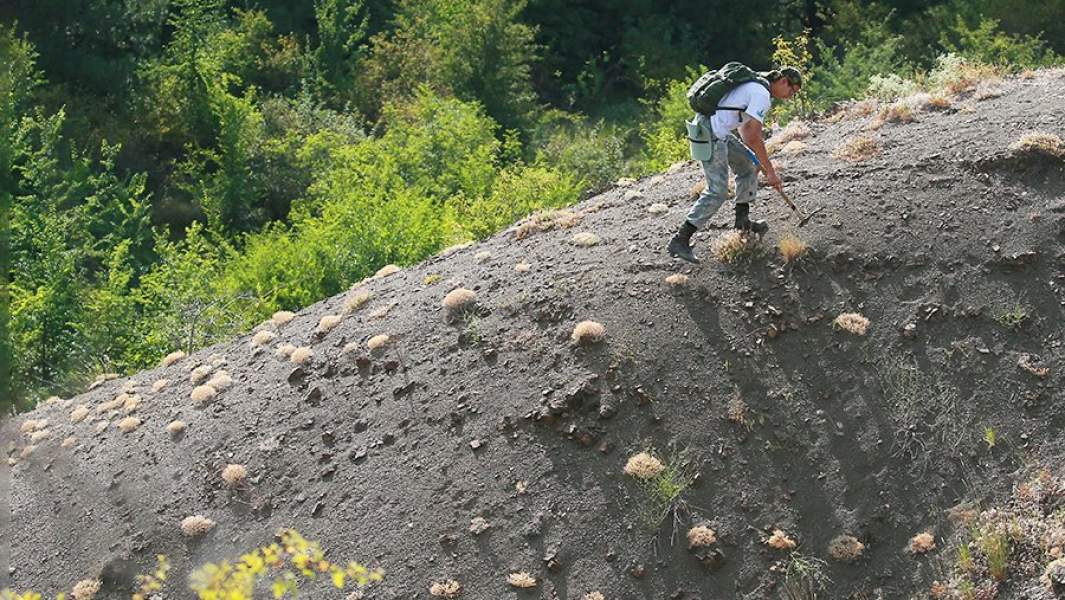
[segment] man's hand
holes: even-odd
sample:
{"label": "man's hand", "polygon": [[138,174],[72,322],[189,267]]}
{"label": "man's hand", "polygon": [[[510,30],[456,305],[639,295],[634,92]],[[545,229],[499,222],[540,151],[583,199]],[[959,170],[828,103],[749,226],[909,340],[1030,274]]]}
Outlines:
{"label": "man's hand", "polygon": [[783,184],[781,179],[778,174],[774,171],[766,173],[766,178],[767,184],[775,189],[779,192],[783,192]]}

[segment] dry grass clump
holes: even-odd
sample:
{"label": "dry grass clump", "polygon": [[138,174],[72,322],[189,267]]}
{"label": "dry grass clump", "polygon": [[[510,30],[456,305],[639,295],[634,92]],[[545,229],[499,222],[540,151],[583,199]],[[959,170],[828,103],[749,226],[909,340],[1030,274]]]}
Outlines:
{"label": "dry grass clump", "polygon": [[841,535],[834,538],[829,542],[828,549],[829,556],[836,560],[844,562],[852,562],[861,557],[865,547],[857,538],[849,535]]}
{"label": "dry grass clump", "polygon": [[110,426],[110,422],[106,420],[102,421],[98,421],[94,427],[94,431],[98,434],[102,433]]}
{"label": "dry grass clump", "polygon": [[202,515],[192,515],[181,520],[181,533],[190,538],[196,538],[204,536],[218,524]]}
{"label": "dry grass clump", "polygon": [[123,405],[125,401],[126,395],[124,393],[117,396],[112,400],[100,403],[96,408],[96,414],[102,414],[107,413],[117,409]]}
{"label": "dry grass clump", "polygon": [[868,159],[878,154],[881,150],[879,143],[874,138],[864,135],[857,135],[846,140],[832,152],[835,158],[851,162],[860,162]]}
{"label": "dry grass clump", "polygon": [[648,206],[647,211],[650,214],[655,215],[659,215],[667,213],[669,211],[669,207],[665,204],[661,203],[655,203]]}
{"label": "dry grass clump", "polygon": [[515,265],[514,270],[521,273],[527,272],[531,269],[531,265],[524,262],[520,262]]}
{"label": "dry grass clump", "polygon": [[62,403],[63,401],[60,397],[56,396],[51,396],[46,399],[45,402],[46,405],[50,405]]}
{"label": "dry grass clump", "polygon": [[859,313],[843,313],[836,317],[832,323],[834,328],[848,332],[856,335],[863,336],[867,333],[870,321]]}
{"label": "dry grass clump", "polygon": [[910,541],[908,548],[910,553],[915,554],[925,554],[936,548],[935,537],[929,532],[921,532],[913,537]]}
{"label": "dry grass clump", "polygon": [[175,420],[170,423],[166,426],[166,431],[172,436],[178,436],[185,432],[187,428],[187,424],[183,421],[179,420]]}
{"label": "dry grass clump", "polygon": [[699,525],[690,529],[687,534],[688,544],[689,549],[705,547],[712,545],[717,542],[716,533],[713,529],[703,525]]}
{"label": "dry grass clump", "polygon": [[396,265],[392,264],[388,264],[383,267],[377,271],[373,277],[376,279],[387,277],[396,273],[400,272],[402,270]]}
{"label": "dry grass clump", "polygon": [[589,346],[602,341],[605,337],[606,333],[605,328],[602,324],[594,321],[587,320],[581,322],[576,325],[571,335],[571,339],[574,344],[585,346]]}
{"label": "dry grass clump", "polygon": [[122,408],[125,413],[129,414],[135,411],[139,408],[141,401],[141,396],[135,394],[131,395],[128,395],[123,403]]}
{"label": "dry grass clump", "polygon": [[531,588],[537,585],[536,579],[527,572],[523,572],[510,573],[507,577],[507,583],[513,587],[518,588]]}
{"label": "dry grass clump", "polygon": [[62,448],[70,448],[76,445],[77,441],[77,436],[69,436],[63,440],[60,444]]}
{"label": "dry grass clump", "polygon": [[70,414],[70,421],[75,424],[82,422],[85,418],[89,416],[90,412],[89,408],[84,405],[78,405]]}
{"label": "dry grass clump", "polygon": [[1061,158],[1065,157],[1065,144],[1060,136],[1055,134],[1039,131],[1027,133],[1009,146],[1009,150],[1015,155],[1024,154],[1043,154],[1054,157]]}
{"label": "dry grass clump", "polygon": [[483,263],[489,260],[492,256],[491,252],[487,251],[480,251],[474,255],[474,259],[479,263]]}
{"label": "dry grass clump", "polygon": [[624,468],[624,473],[632,477],[645,480],[652,479],[657,476],[665,469],[665,465],[657,458],[646,452],[641,452],[629,458]]}
{"label": "dry grass clump", "polygon": [[38,420],[29,419],[20,424],[20,432],[24,434],[30,434],[37,430],[47,426],[47,420],[40,421]]}
{"label": "dry grass clump", "polygon": [[748,419],[748,406],[738,393],[730,400],[727,410],[726,415],[727,420],[750,429],[750,423]]}
{"label": "dry grass clump", "polygon": [[927,102],[927,107],[934,110],[945,110],[951,108],[952,104],[952,101],[950,97],[941,93],[933,93],[928,95]]}
{"label": "dry grass clump", "polygon": [[276,335],[274,332],[267,330],[259,330],[253,337],[251,341],[251,345],[256,346],[264,346],[269,344],[276,339]]}
{"label": "dry grass clump", "polygon": [[194,405],[203,405],[209,402],[216,397],[218,392],[213,386],[207,384],[198,386],[192,390],[190,397]]}
{"label": "dry grass clump", "polygon": [[46,439],[50,437],[51,433],[50,430],[45,429],[30,433],[30,442],[35,445]]}
{"label": "dry grass clump", "polygon": [[366,344],[368,349],[372,351],[379,349],[387,345],[390,340],[389,336],[384,334],[380,334],[372,337],[368,340]]}
{"label": "dry grass clump", "polygon": [[788,537],[786,533],[779,529],[775,529],[770,537],[765,542],[766,545],[774,549],[781,550],[793,550],[797,545],[795,541],[789,537]]}
{"label": "dry grass clump", "polygon": [[731,264],[754,257],[758,254],[760,247],[757,236],[747,236],[736,230],[731,230],[717,237],[711,244],[711,254],[719,261],[726,264]]}
{"label": "dry grass clump", "polygon": [[119,378],[119,373],[105,373],[97,376],[93,382],[88,388],[90,391],[109,381]]}
{"label": "dry grass clump", "polygon": [[349,314],[353,313],[359,309],[372,299],[373,295],[371,292],[364,290],[359,290],[347,297],[344,303],[344,310],[345,314]]}
{"label": "dry grass clump", "polygon": [[223,481],[228,487],[233,488],[243,485],[247,478],[247,470],[245,466],[240,464],[229,464],[221,471],[221,477]]}
{"label": "dry grass clump", "polygon": [[295,313],[290,311],[281,310],[274,313],[271,318],[272,322],[277,326],[282,326],[288,323],[295,317]]}
{"label": "dry grass clump", "polygon": [[929,75],[929,82],[932,87],[948,94],[956,95],[976,89],[978,85],[995,85],[1001,81],[1000,69],[994,66],[970,61],[952,53],[940,56],[937,60],[937,65]]}
{"label": "dry grass clump", "polygon": [[190,374],[190,381],[194,384],[198,384],[206,380],[213,370],[213,367],[209,365],[201,365],[193,370]]}
{"label": "dry grass clump", "polygon": [[686,274],[671,274],[665,278],[665,283],[673,287],[682,287],[688,284],[689,278]]}
{"label": "dry grass clump", "polygon": [[796,234],[788,233],[781,237],[778,243],[778,249],[785,263],[790,263],[803,257],[809,250],[808,245],[795,235]]}
{"label": "dry grass clump", "polygon": [[207,360],[212,366],[217,367],[223,365],[227,363],[227,358],[223,355],[219,353],[215,353],[210,356]]}
{"label": "dry grass clump", "polygon": [[783,155],[792,155],[799,154],[809,146],[804,142],[796,140],[787,143],[778,151]]}
{"label": "dry grass clump", "polygon": [[569,229],[579,224],[583,218],[582,214],[568,210],[551,210],[535,213],[521,223],[515,230],[515,238],[519,240],[534,234],[555,229]]}
{"label": "dry grass clump", "polygon": [[306,364],[313,358],[314,354],[313,350],[309,347],[303,346],[305,347],[299,347],[293,350],[289,358],[291,362],[300,365]]}
{"label": "dry grass clump", "polygon": [[324,335],[328,333],[341,323],[343,317],[338,315],[326,315],[321,318],[315,332],[319,335]]}
{"label": "dry grass clump", "polygon": [[477,294],[471,290],[463,288],[457,288],[448,293],[442,300],[442,307],[453,312],[463,310],[472,304],[477,299]]}
{"label": "dry grass clump", "polygon": [[277,346],[275,352],[275,356],[280,359],[289,358],[292,354],[297,348],[292,344],[287,343]]}
{"label": "dry grass clump", "polygon": [[133,417],[125,417],[119,421],[116,425],[122,433],[130,433],[139,428],[142,422],[139,418]]}
{"label": "dry grass clump", "polygon": [[583,596],[582,600],[606,600],[604,595],[598,591],[594,591],[588,593]]}
{"label": "dry grass clump", "polygon": [[478,516],[471,519],[469,530],[473,535],[479,535],[491,527],[490,523],[485,518]]}
{"label": "dry grass clump", "polygon": [[73,600],[93,600],[101,587],[101,581],[94,579],[86,579],[76,583],[72,591]]}
{"label": "dry grass clump", "polygon": [[596,234],[589,232],[579,232],[572,236],[571,241],[576,245],[582,247],[591,247],[600,244],[600,239]]}
{"label": "dry grass clump", "polygon": [[461,594],[461,585],[457,581],[449,579],[443,582],[434,582],[430,587],[429,592],[431,596],[447,598],[451,599],[456,598]]}
{"label": "dry grass clump", "polygon": [[23,448],[19,454],[19,460],[23,460],[29,457],[34,453],[36,449],[36,445],[28,445]]}
{"label": "dry grass clump", "polygon": [[186,352],[178,350],[180,351],[171,352],[163,358],[161,362],[161,366],[166,367],[172,365],[177,362],[186,357]]}
{"label": "dry grass clump", "polygon": [[154,393],[158,393],[168,387],[170,383],[170,379],[161,379],[154,382],[152,386],[152,390]]}
{"label": "dry grass clump", "polygon": [[772,154],[782,151],[789,144],[805,138],[811,134],[811,130],[808,124],[803,121],[792,121],[782,130],[771,137],[765,144],[767,153]]}
{"label": "dry grass clump", "polygon": [[205,385],[212,387],[219,392],[226,390],[233,385],[234,381],[226,371],[220,370],[214,374],[214,375]]}

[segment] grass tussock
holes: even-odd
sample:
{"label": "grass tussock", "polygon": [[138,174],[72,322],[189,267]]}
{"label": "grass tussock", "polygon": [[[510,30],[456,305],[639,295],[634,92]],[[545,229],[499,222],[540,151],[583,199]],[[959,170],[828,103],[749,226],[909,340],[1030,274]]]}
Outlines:
{"label": "grass tussock", "polygon": [[161,379],[154,382],[151,389],[152,389],[153,393],[158,393],[162,391],[168,387],[170,383],[170,379]]}
{"label": "grass tussock", "polygon": [[796,140],[787,143],[780,149],[779,154],[789,156],[800,154],[809,146],[804,142]]}
{"label": "grass tussock", "polygon": [[756,235],[746,235],[736,230],[730,230],[717,237],[711,244],[711,254],[720,262],[726,264],[734,264],[751,261],[763,255],[764,249]]}
{"label": "grass tussock", "polygon": [[45,429],[43,430],[36,431],[30,434],[30,440],[31,444],[37,445],[38,444],[51,436],[50,430]]}
{"label": "grass tussock", "polygon": [[69,436],[63,440],[60,445],[63,448],[70,448],[74,447],[77,443],[77,436]]}
{"label": "grass tussock", "polygon": [[765,144],[768,155],[782,152],[790,144],[806,138],[811,134],[811,130],[809,126],[806,122],[798,120],[793,120],[779,132],[772,136]]}
{"label": "grass tussock", "polygon": [[234,382],[226,370],[220,370],[214,374],[214,375],[206,384],[206,385],[214,388],[219,392],[223,391],[231,387]]}
{"label": "grass tussock", "polygon": [[390,336],[384,334],[380,334],[372,337],[367,341],[366,346],[371,352],[382,348],[388,344],[390,340]]}
{"label": "grass tussock", "polygon": [[687,275],[678,273],[670,275],[665,278],[665,283],[671,287],[676,288],[683,287],[687,285],[689,281],[689,277]]}
{"label": "grass tussock", "polygon": [[458,581],[449,579],[445,581],[432,583],[429,589],[430,596],[452,599],[458,598],[461,592],[461,586]]}
{"label": "grass tussock", "polygon": [[290,311],[281,310],[274,313],[271,319],[275,326],[282,326],[290,322],[295,317],[295,313]]}
{"label": "grass tussock", "polygon": [[529,272],[531,269],[531,264],[524,262],[520,262],[515,265],[514,268],[515,271],[521,273]]}
{"label": "grass tussock", "polygon": [[372,293],[366,290],[359,290],[354,292],[345,299],[344,306],[344,310],[345,314],[352,314],[361,308],[372,299],[373,295]]}
{"label": "grass tussock", "polygon": [[190,538],[198,538],[204,536],[216,526],[216,522],[202,515],[192,515],[185,518],[181,521],[180,528],[184,536]]}
{"label": "grass tussock", "polygon": [[110,426],[110,422],[106,420],[97,422],[94,428],[95,433],[100,434],[104,432]]}
{"label": "grass tussock", "polygon": [[180,420],[176,420],[169,423],[166,427],[166,431],[172,436],[179,436],[183,434],[187,429],[187,425],[184,421]]}
{"label": "grass tussock", "polygon": [[277,337],[274,332],[267,330],[261,330],[256,332],[251,341],[251,346],[265,346],[273,342]]}
{"label": "grass tussock", "polygon": [[305,346],[303,347],[299,347],[293,350],[289,358],[290,362],[299,365],[304,365],[310,362],[314,356],[314,351],[309,347]]}
{"label": "grass tussock", "polygon": [[779,529],[775,529],[769,537],[765,540],[765,544],[771,548],[779,550],[792,550],[797,547],[797,543],[783,531]]}
{"label": "grass tussock", "polygon": [[139,428],[142,422],[139,418],[133,417],[127,417],[120,420],[116,425],[122,433],[130,433]]}
{"label": "grass tussock", "polygon": [[295,345],[288,343],[278,345],[275,351],[275,356],[280,359],[285,359],[289,358],[296,349]]}
{"label": "grass tussock", "polygon": [[141,403],[141,396],[135,394],[127,395],[122,405],[122,409],[125,414],[129,414],[136,411],[139,407]]}
{"label": "grass tussock", "polygon": [[490,251],[480,251],[474,255],[474,259],[479,263],[484,263],[491,259],[492,255]]}
{"label": "grass tussock", "polygon": [[845,562],[853,562],[859,559],[862,555],[866,546],[856,538],[849,535],[841,535],[832,539],[829,543],[827,551],[830,557],[838,561]]}
{"label": "grass tussock", "polygon": [[337,327],[342,321],[344,317],[337,315],[325,315],[320,320],[316,330],[316,334],[321,335],[327,334]]}
{"label": "grass tussock", "polygon": [[665,470],[665,466],[662,461],[647,452],[641,452],[629,458],[623,470],[625,474],[637,479],[648,480],[656,477]]}
{"label": "grass tussock", "polygon": [[387,277],[397,273],[402,270],[396,265],[392,264],[388,264],[378,270],[373,277],[375,279],[379,279]]}
{"label": "grass tussock", "polygon": [[873,137],[862,135],[858,135],[847,139],[836,148],[833,152],[833,156],[838,159],[850,162],[861,162],[873,157],[881,152],[880,144]]}
{"label": "grass tussock", "polygon": [[180,351],[172,352],[165,356],[161,362],[161,366],[164,367],[170,366],[176,363],[182,359],[186,357],[186,352],[178,350]]}
{"label": "grass tussock", "polygon": [[576,325],[571,335],[571,341],[575,344],[581,346],[589,346],[603,341],[606,335],[605,327],[600,323],[593,321],[588,320],[580,322]]}
{"label": "grass tussock", "polygon": [[514,232],[515,238],[520,240],[535,234],[556,229],[569,229],[578,225],[583,219],[583,215],[579,212],[563,209],[558,210],[551,210],[535,213],[520,223]]}
{"label": "grass tussock", "polygon": [[600,238],[596,234],[589,232],[580,232],[573,235],[571,239],[572,243],[580,247],[592,247],[598,245],[600,242]]}
{"label": "grass tussock", "polygon": [[537,583],[536,579],[527,572],[522,571],[508,574],[507,579],[507,583],[514,588],[526,589],[535,587]]}
{"label": "grass tussock", "polygon": [[935,539],[932,533],[928,532],[921,532],[914,536],[910,541],[908,547],[909,552],[916,555],[921,554],[925,554],[935,549],[936,545]]}
{"label": "grass tussock", "polygon": [[477,295],[474,291],[463,288],[458,288],[448,293],[442,300],[442,307],[451,312],[457,312],[465,309],[471,306],[476,301]]}
{"label": "grass tussock", "polygon": [[89,416],[90,412],[89,408],[84,405],[80,405],[72,410],[70,414],[70,419],[71,423],[79,423],[85,420],[85,418]]}
{"label": "grass tussock", "polygon": [[207,404],[217,396],[218,392],[214,387],[205,384],[198,386],[191,391],[190,398],[194,405],[199,406]]}
{"label": "grass tussock", "polygon": [[245,466],[241,464],[227,464],[223,469],[221,473],[221,478],[226,486],[230,488],[234,488],[242,486],[247,481],[247,470]]}
{"label": "grass tussock", "polygon": [[30,434],[47,426],[47,420],[39,420],[29,419],[20,424],[20,433],[26,434]]}
{"label": "grass tussock", "polygon": [[715,544],[717,540],[715,531],[709,527],[704,525],[699,525],[690,529],[687,534],[688,545],[689,549],[706,547]]}
{"label": "grass tussock", "polygon": [[213,370],[213,367],[209,365],[202,365],[195,368],[190,374],[190,381],[194,384],[199,384],[206,380]]}
{"label": "grass tussock", "polygon": [[582,597],[582,600],[606,600],[605,596],[601,593],[597,591],[593,591],[586,594]]}
{"label": "grass tussock", "polygon": [[833,320],[832,324],[835,329],[845,331],[860,336],[866,335],[871,321],[858,313],[842,313]]}
{"label": "grass tussock", "polygon": [[800,259],[808,253],[810,247],[797,236],[791,233],[787,233],[781,237],[778,243],[778,250],[785,263],[791,263]]}
{"label": "grass tussock", "polygon": [[1033,131],[1025,134],[1018,140],[1010,144],[1009,149],[1014,155],[1024,155],[1041,154],[1058,158],[1065,158],[1065,142],[1056,134],[1039,131]]}
{"label": "grass tussock", "polygon": [[86,579],[76,583],[72,591],[72,596],[74,600],[93,600],[101,588],[102,582],[97,579]]}
{"label": "grass tussock", "polygon": [[661,215],[667,213],[669,209],[668,205],[661,203],[653,203],[646,209],[649,214],[654,215]]}

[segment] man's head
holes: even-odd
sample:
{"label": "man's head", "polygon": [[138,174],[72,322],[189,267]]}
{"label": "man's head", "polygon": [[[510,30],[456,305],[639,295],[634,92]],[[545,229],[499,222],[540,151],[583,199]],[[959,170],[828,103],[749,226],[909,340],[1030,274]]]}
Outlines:
{"label": "man's head", "polygon": [[765,76],[770,83],[770,92],[773,98],[784,100],[788,100],[802,88],[802,74],[796,67],[785,66],[770,72]]}

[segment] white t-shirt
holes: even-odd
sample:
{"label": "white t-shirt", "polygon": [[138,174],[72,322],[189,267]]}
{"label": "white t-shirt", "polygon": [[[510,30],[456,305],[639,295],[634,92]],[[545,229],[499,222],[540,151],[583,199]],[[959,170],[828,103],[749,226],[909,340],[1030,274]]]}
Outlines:
{"label": "white t-shirt", "polygon": [[718,106],[741,107],[747,107],[742,114],[735,110],[718,110],[710,118],[715,139],[725,139],[729,133],[751,118],[755,119],[764,124],[765,118],[771,105],[771,97],[769,91],[758,82],[748,82],[739,85],[724,96]]}

